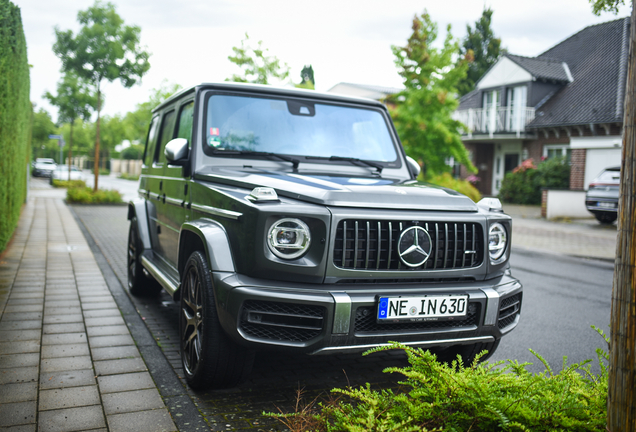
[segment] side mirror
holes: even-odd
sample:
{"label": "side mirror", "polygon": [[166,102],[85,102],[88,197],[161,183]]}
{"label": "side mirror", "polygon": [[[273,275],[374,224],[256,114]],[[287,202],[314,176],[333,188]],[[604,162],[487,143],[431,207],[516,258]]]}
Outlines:
{"label": "side mirror", "polygon": [[409,171],[415,179],[416,178],[417,178],[420,173],[420,167],[418,163],[412,157],[408,156],[406,156]]}
{"label": "side mirror", "polygon": [[189,151],[188,144],[188,140],[184,138],[175,138],[168,142],[165,147],[164,154],[169,164],[176,165],[183,165],[186,161],[188,157]]}

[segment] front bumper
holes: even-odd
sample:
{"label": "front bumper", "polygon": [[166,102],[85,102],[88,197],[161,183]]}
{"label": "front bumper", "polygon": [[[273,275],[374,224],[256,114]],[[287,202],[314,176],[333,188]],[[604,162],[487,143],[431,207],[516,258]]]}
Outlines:
{"label": "front bumper", "polygon": [[[361,351],[393,341],[415,346],[433,347],[496,341],[516,327],[520,316],[522,296],[522,287],[519,281],[508,274],[492,281],[418,284],[315,284],[273,283],[269,280],[255,279],[231,273],[213,273],[217,308],[221,324],[227,334],[238,343],[257,349],[273,348],[288,349],[314,354],[354,351]],[[377,297],[382,296],[410,296],[444,294],[464,293],[469,295],[468,314],[464,317],[450,320],[377,323]]]}

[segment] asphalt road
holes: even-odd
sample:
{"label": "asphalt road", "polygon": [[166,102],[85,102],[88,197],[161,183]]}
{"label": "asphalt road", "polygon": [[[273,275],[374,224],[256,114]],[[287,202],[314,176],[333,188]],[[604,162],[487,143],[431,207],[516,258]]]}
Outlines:
{"label": "asphalt road", "polygon": [[[546,370],[540,361],[529,352],[530,347],[544,357],[556,372],[562,368],[563,356],[568,356],[568,364],[596,358],[595,349],[604,346],[604,340],[589,327],[594,324],[609,333],[610,309],[613,263],[547,254],[513,249],[511,264],[513,273],[525,285],[521,321],[518,327],[503,339],[491,361],[511,359],[533,363],[526,368],[534,373]],[[402,356],[385,352],[364,358],[357,354],[313,357],[309,356],[267,353],[259,353],[250,379],[239,387],[231,390],[197,393],[188,390],[188,394],[213,430],[272,430],[283,429],[279,423],[262,415],[262,411],[293,410],[297,389],[304,389],[306,401],[320,395],[326,396],[333,387],[359,386],[369,382],[376,388],[395,386],[399,377],[381,373],[385,367],[406,364]],[[125,207],[93,206],[75,206],[74,210],[101,250],[123,286],[126,285],[126,245],[128,225]],[[164,292],[161,296],[150,298],[130,298],[178,376],[183,376],[178,351],[178,308]]]}

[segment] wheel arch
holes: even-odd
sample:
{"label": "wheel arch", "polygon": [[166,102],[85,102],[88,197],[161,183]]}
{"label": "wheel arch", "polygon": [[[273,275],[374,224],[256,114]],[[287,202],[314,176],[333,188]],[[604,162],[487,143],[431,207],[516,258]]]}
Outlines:
{"label": "wheel arch", "polygon": [[184,223],[181,228],[181,232],[179,237],[178,270],[181,276],[190,255],[195,251],[199,250],[205,253],[208,264],[211,271],[231,272],[235,272],[235,266],[233,260],[228,236],[223,226],[215,221],[206,219],[202,219]]}
{"label": "wheel arch", "polygon": [[148,220],[146,207],[144,199],[129,200],[127,218],[132,223],[136,217],[137,228],[138,234],[143,246],[143,249],[149,249],[152,247],[150,238],[150,234],[148,224]]}

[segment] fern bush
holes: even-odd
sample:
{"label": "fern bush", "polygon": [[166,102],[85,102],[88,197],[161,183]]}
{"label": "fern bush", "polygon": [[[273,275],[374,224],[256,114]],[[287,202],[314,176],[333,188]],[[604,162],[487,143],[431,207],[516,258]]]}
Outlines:
{"label": "fern bush", "polygon": [[[591,360],[568,366],[565,357],[562,371],[556,375],[542,357],[532,352],[545,366],[545,373],[533,374],[524,369],[529,363],[520,364],[511,360],[492,363],[479,363],[479,357],[471,365],[464,365],[460,357],[451,364],[437,362],[435,355],[421,349],[395,343],[391,346],[369,350],[365,355],[389,349],[400,349],[406,352],[410,366],[386,368],[385,372],[402,374],[404,378],[401,390],[372,390],[369,385],[360,388],[334,389],[333,393],[340,394],[341,398],[318,404],[313,411],[305,408],[300,412],[289,414],[270,414],[280,419],[291,431],[309,430],[322,431],[447,431],[451,432],[532,431],[605,431],[607,398],[609,353],[601,349],[596,350],[601,371],[598,376],[591,372]],[[608,341],[602,331],[595,329]]]}

